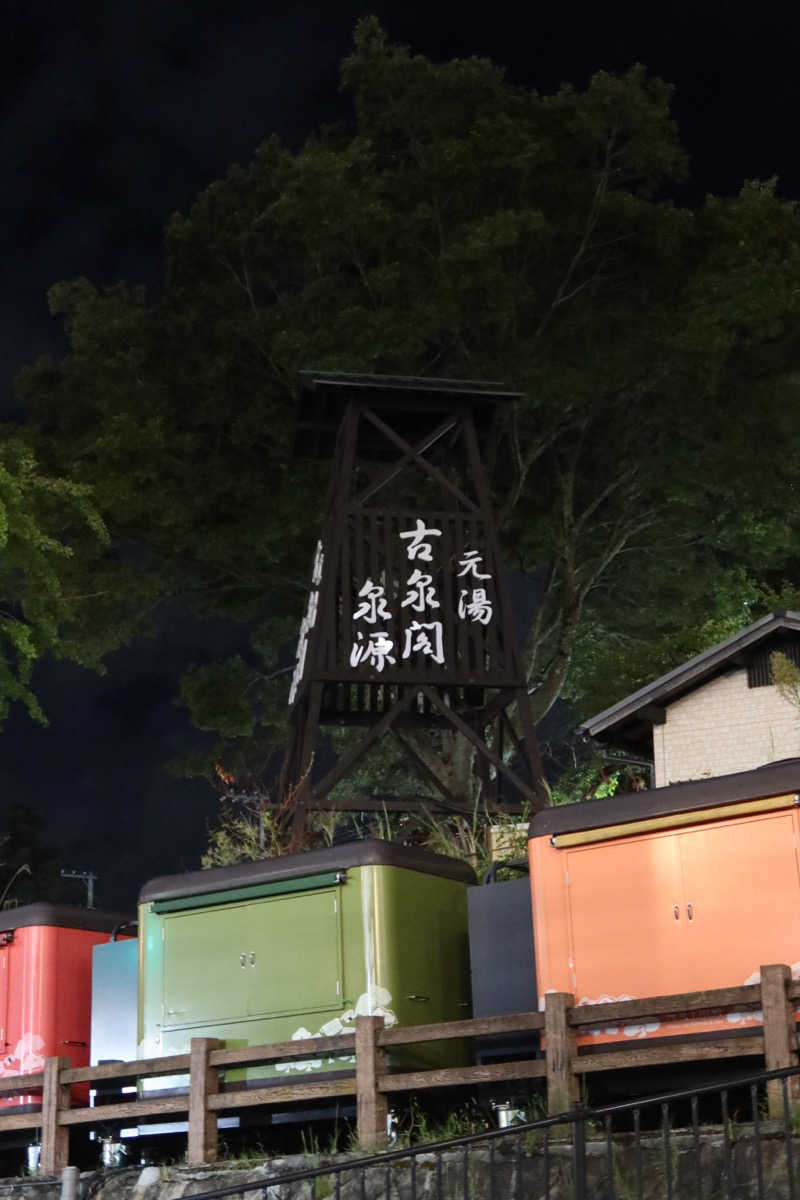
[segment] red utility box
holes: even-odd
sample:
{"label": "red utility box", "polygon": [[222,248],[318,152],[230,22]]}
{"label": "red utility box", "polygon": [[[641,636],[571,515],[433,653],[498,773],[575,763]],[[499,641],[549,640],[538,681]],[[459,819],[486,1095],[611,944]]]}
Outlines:
{"label": "red utility box", "polygon": [[[110,941],[113,929],[130,921],[128,916],[42,902],[0,912],[0,1078],[41,1072],[46,1057],[68,1056],[75,1067],[89,1065],[92,947]],[[3,1109],[40,1103],[40,1096],[24,1095],[0,1100]]]}

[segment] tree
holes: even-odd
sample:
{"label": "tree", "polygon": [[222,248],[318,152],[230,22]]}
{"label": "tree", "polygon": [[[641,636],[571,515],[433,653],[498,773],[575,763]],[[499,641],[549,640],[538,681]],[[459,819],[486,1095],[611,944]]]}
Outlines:
{"label": "tree", "polygon": [[11,438],[0,443],[0,661],[0,725],[15,701],[22,703],[33,718],[43,723],[46,719],[32,688],[32,674],[37,661],[45,654],[68,657],[89,667],[100,668],[102,655],[102,637],[87,634],[95,614],[88,602],[95,598],[81,594],[80,573],[87,556],[99,556],[108,539],[103,522],[91,501],[87,486],[41,473],[31,450],[22,441]]}
{"label": "tree", "polygon": [[[128,615],[117,624],[128,630],[167,596],[253,627],[252,654],[197,668],[184,680],[181,693],[197,724],[220,735],[213,754],[240,778],[257,781],[282,737],[287,645],[299,625],[325,486],[324,469],[290,458],[294,380],[301,367],[501,379],[523,392],[525,401],[501,413],[490,470],[500,529],[510,565],[534,583],[523,653],[538,718],[567,690],[579,709],[619,694],[619,661],[635,661],[639,671],[712,623],[749,621],[765,584],[795,571],[793,542],[797,521],[799,235],[796,207],[779,198],[774,184],[747,183],[740,195],[687,210],[673,201],[687,164],[668,110],[670,89],[638,66],[620,78],[600,71],[583,93],[569,86],[548,97],[510,86],[498,68],[480,58],[437,64],[390,43],[374,18],[360,22],[341,79],[355,110],[351,127],[325,129],[294,154],[272,138],[168,225],[164,291],[156,302],[121,284],[102,293],[84,279],[52,289],[51,309],[64,317],[71,348],[62,362],[41,361],[22,372],[18,387],[34,414],[37,450],[50,470],[69,464],[93,488],[116,545],[133,547],[123,588],[101,558],[89,565],[87,589],[109,592]],[[446,740],[419,738],[414,749],[453,792],[474,801],[470,759]]]}
{"label": "tree", "polygon": [[0,905],[9,899],[16,904],[25,904],[39,901],[64,902],[67,889],[60,876],[60,869],[57,852],[43,840],[45,825],[40,813],[25,804],[11,803],[4,808],[0,822],[3,831],[0,835]]}

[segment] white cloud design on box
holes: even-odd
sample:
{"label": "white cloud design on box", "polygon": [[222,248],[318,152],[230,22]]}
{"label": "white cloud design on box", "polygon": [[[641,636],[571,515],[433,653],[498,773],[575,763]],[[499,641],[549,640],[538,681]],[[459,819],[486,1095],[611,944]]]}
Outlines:
{"label": "white cloud design on box", "polygon": [[[729,1023],[738,1025],[747,1023],[758,1024],[763,1024],[763,1013],[761,1009],[754,1010],[729,1012],[726,1019]],[[760,970],[756,970],[743,981],[745,986],[761,984]],[[794,982],[800,981],[800,961],[790,965],[791,977]],[[795,1011],[799,1006],[795,1004]]]}
{"label": "white cloud design on box", "polygon": [[[624,1036],[630,1038],[643,1038],[656,1031],[660,1028],[660,1022],[656,1020],[625,1025],[621,1028]],[[611,1003],[632,1000],[637,998],[627,994],[622,994],[615,996],[603,995],[595,999],[586,997],[580,999],[577,1006]],[[586,1028],[586,1032],[595,1037],[605,1034],[614,1035],[620,1032],[619,1025],[602,1026],[590,1026]]]}
{"label": "white cloud design on box", "polygon": [[[356,1016],[378,1016],[383,1018],[385,1026],[389,1027],[398,1023],[397,1016],[391,1007],[392,995],[386,988],[373,986],[358,997],[355,1006],[344,1011],[339,1017],[335,1017],[321,1025],[315,1033],[301,1025],[291,1036],[291,1041],[320,1037],[331,1037],[346,1033],[353,1032]],[[322,1059],[296,1061],[276,1063],[275,1069],[282,1072],[319,1070],[324,1063],[355,1063],[355,1055],[340,1055]]]}
{"label": "white cloud design on box", "polygon": [[22,1035],[15,1047],[13,1052],[0,1059],[0,1077],[29,1073],[35,1073],[44,1069],[45,1059],[41,1052],[45,1046],[45,1041],[40,1035],[29,1032]]}

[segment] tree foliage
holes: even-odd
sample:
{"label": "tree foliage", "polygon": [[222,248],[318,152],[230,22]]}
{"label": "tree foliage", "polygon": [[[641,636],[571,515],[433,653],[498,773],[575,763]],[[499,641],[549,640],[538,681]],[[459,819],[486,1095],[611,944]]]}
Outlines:
{"label": "tree foliage", "polygon": [[31,686],[34,667],[43,654],[65,656],[93,668],[101,667],[102,639],[87,634],[87,614],[95,615],[94,598],[83,594],[83,572],[86,556],[98,556],[108,539],[103,521],[89,498],[88,487],[40,472],[32,451],[22,441],[11,438],[0,444],[0,660],[0,724],[4,720],[13,702],[21,702],[35,719],[43,723],[46,719]]}
{"label": "tree foliage", "polygon": [[800,710],[800,668],[785,654],[775,651],[770,656],[770,667],[773,681],[781,697],[795,708]]}
{"label": "tree foliage", "polygon": [[[341,81],[354,106],[351,125],[322,130],[295,154],[271,138],[167,227],[164,293],[155,301],[122,284],[102,292],[83,279],[53,288],[50,308],[64,319],[71,347],[63,361],[41,361],[22,372],[18,389],[34,412],[37,451],[50,471],[70,466],[93,490],[117,546],[134,547],[124,560],[96,559],[84,567],[87,588],[114,597],[119,637],[141,629],[164,596],[179,597],[198,611],[246,623],[255,630],[250,655],[196,670],[181,692],[200,725],[221,735],[214,752],[256,774],[281,739],[287,686],[285,648],[299,624],[324,490],[324,468],[290,458],[296,372],[302,368],[500,379],[523,392],[525,401],[498,414],[498,438],[488,469],[508,564],[535,581],[537,603],[527,624],[523,654],[538,717],[566,691],[584,715],[727,626],[745,623],[764,601],[764,587],[793,574],[797,522],[799,234],[797,211],[770,183],[747,183],[739,195],[688,210],[673,200],[688,165],[669,111],[670,88],[638,66],[620,77],[600,71],[583,92],[567,86],[550,96],[510,86],[499,68],[480,58],[437,64],[389,42],[374,18],[359,23]],[[463,794],[468,773],[445,738],[417,750]]]}

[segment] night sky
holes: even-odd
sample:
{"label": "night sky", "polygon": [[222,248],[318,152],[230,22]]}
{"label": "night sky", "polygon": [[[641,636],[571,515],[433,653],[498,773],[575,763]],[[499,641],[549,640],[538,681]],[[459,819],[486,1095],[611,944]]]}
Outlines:
{"label": "night sky", "polygon": [[[744,179],[779,175],[781,194],[800,197],[797,128],[800,113],[800,9],[795,2],[735,7],[720,0],[684,0],[680,3],[485,3],[473,10],[455,2],[291,3],[198,0],[4,0],[2,13],[0,289],[0,412],[19,417],[12,386],[16,369],[45,350],[61,350],[60,328],[47,314],[46,289],[54,282],[84,274],[99,286],[123,278],[159,291],[161,231],[172,212],[186,210],[197,193],[274,132],[295,148],[322,122],[348,115],[338,91],[338,67],[359,16],[374,11],[392,38],[436,59],[482,54],[506,67],[510,81],[548,92],[566,80],[582,87],[596,69],[623,70],[638,60],[675,85],[674,112],[691,159],[691,177],[682,198],[693,203],[709,191],[730,195]],[[139,885],[155,874],[196,868],[216,799],[205,785],[170,779],[163,764],[192,745],[193,735],[174,700],[177,677],[186,665],[226,650],[227,630],[168,612],[159,639],[117,654],[100,680],[76,667],[46,663],[36,683],[51,725],[41,731],[19,712],[6,723],[0,761],[0,830],[4,805],[22,801],[40,810],[64,866],[96,870],[100,902],[116,908],[133,905]]]}

